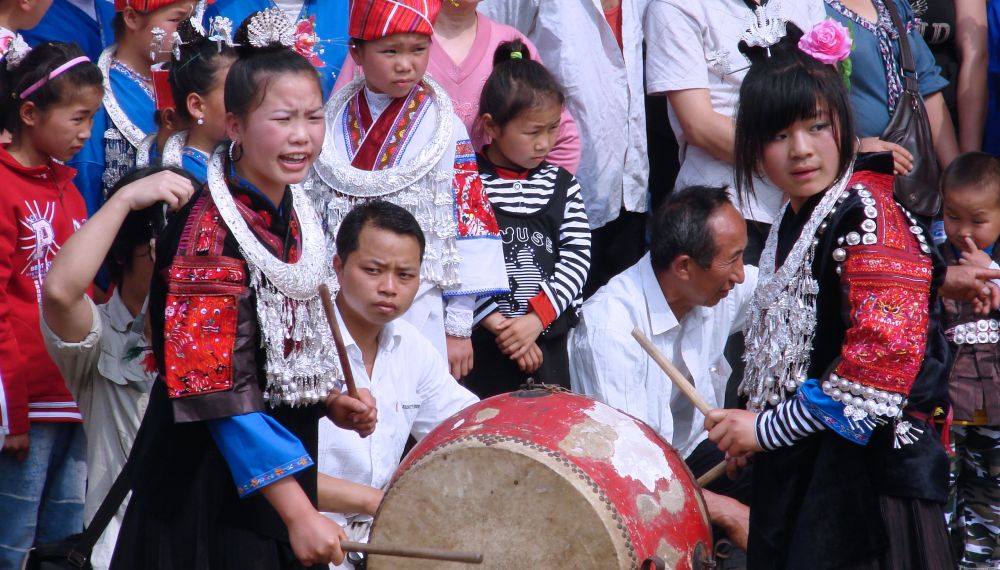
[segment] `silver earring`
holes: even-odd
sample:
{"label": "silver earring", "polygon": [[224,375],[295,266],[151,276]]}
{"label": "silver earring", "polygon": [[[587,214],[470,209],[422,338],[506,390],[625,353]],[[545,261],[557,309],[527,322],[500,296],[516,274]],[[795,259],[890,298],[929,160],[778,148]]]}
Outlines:
{"label": "silver earring", "polygon": [[204,125],[204,119],[200,117],[196,120],[196,124],[199,125]]}

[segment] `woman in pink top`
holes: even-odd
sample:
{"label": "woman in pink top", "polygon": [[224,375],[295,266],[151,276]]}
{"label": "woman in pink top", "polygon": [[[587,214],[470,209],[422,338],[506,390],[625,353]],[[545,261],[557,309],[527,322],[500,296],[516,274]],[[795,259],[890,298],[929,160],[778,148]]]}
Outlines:
{"label": "woman in pink top", "polygon": [[[490,140],[476,124],[480,96],[484,83],[492,71],[492,55],[500,43],[519,37],[533,54],[538,53],[533,44],[512,27],[494,21],[475,11],[479,0],[444,0],[435,25],[430,57],[427,73],[444,88],[451,97],[455,112],[461,119],[469,133],[477,152]],[[545,159],[575,174],[580,158],[580,139],[576,125],[568,111],[564,109],[558,140]],[[351,58],[347,57],[333,90],[339,90],[360,72]]]}

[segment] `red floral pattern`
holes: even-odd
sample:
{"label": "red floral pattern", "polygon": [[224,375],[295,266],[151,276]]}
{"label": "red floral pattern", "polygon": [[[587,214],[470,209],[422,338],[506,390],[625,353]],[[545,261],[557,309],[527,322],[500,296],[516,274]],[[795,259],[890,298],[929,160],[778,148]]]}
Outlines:
{"label": "red floral pattern", "polygon": [[454,188],[459,237],[499,236],[499,227],[485,189],[480,178],[474,151],[470,141],[464,140],[456,144],[453,186]]}
{"label": "red floral pattern", "polygon": [[839,376],[860,384],[893,393],[907,395],[921,368],[927,343],[932,267],[931,259],[922,253],[915,235],[909,231],[910,224],[892,197],[892,176],[866,174],[851,181],[863,183],[872,194],[877,212],[877,243],[870,245],[861,244],[847,248],[847,258],[842,267],[841,283],[846,287],[851,323],[845,335],[841,361],[836,370]]}
{"label": "red floral pattern", "polygon": [[237,298],[245,292],[246,269],[243,261],[225,257],[190,257],[178,256],[168,270],[168,291],[166,300],[164,345],[165,375],[169,398],[175,398],[227,390],[233,386],[232,352],[235,344],[238,313]]}

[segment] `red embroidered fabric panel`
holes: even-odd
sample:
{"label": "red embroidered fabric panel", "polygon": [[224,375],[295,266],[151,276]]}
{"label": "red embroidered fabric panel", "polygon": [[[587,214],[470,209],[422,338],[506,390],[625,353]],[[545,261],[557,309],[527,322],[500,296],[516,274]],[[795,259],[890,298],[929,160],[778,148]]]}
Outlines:
{"label": "red embroidered fabric panel", "polygon": [[892,176],[866,174],[851,182],[862,182],[871,194],[877,214],[872,220],[877,220],[876,243],[867,245],[862,244],[846,247],[847,257],[842,267],[841,283],[846,286],[851,324],[845,335],[841,361],[836,371],[839,376],[879,390],[907,395],[921,368],[927,341],[932,270],[932,260],[920,251],[919,243],[902,211],[892,198]]}
{"label": "red embroidered fabric panel", "polygon": [[349,142],[357,149],[352,160],[352,165],[357,168],[367,170],[380,170],[395,165],[420,123],[419,117],[423,115],[424,109],[431,101],[429,90],[420,83],[405,97],[395,99],[381,114],[369,128],[365,121],[370,121],[370,113],[363,90],[358,92],[348,105],[349,129]]}
{"label": "red embroidered fabric panel", "polygon": [[227,390],[233,387],[232,353],[235,344],[238,315],[238,297],[246,291],[246,262],[228,257],[190,257],[178,256],[168,270],[168,291],[166,300],[164,345],[165,377],[170,399]]}
{"label": "red embroidered fabric panel", "polygon": [[500,236],[498,224],[480,177],[473,147],[469,140],[458,141],[456,147],[453,182],[458,226],[458,237]]}

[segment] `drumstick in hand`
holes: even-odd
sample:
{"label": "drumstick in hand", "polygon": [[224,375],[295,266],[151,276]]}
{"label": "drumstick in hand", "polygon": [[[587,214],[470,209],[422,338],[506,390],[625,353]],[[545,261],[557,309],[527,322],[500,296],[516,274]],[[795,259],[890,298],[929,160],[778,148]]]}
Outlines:
{"label": "drumstick in hand", "polygon": [[[704,399],[691,382],[686,379],[676,368],[651,342],[638,328],[633,328],[632,335],[642,347],[667,375],[674,385],[681,390],[701,413],[707,415],[712,408]],[[723,461],[698,478],[697,483],[702,487],[710,483],[726,472],[726,462]]]}
{"label": "drumstick in hand", "polygon": [[684,393],[692,403],[702,414],[707,415],[709,411],[713,409],[704,399],[692,383],[687,380],[676,368],[651,342],[638,328],[633,328],[632,335],[647,353],[660,367],[667,375],[674,385]]}
{"label": "drumstick in hand", "polygon": [[342,541],[340,545],[344,552],[358,552],[368,554],[377,554],[381,555],[435,560],[461,562],[469,564],[481,564],[484,556],[480,553],[427,548],[414,548],[377,545],[356,542]]}
{"label": "drumstick in hand", "polygon": [[328,288],[324,283],[319,286],[319,293],[321,297],[325,313],[335,344],[348,392],[349,396],[357,400],[359,397],[355,384],[352,371],[334,309],[330,292]]}

